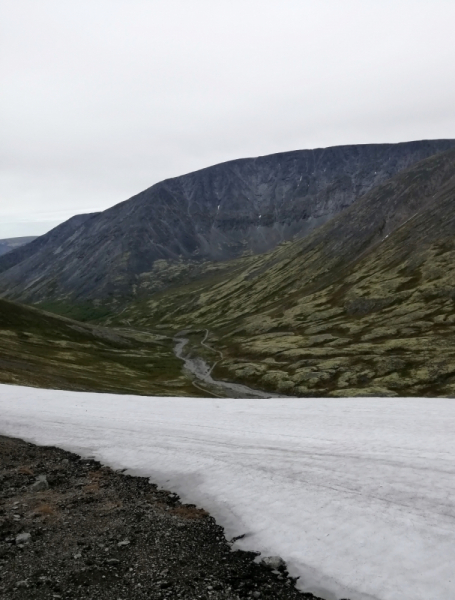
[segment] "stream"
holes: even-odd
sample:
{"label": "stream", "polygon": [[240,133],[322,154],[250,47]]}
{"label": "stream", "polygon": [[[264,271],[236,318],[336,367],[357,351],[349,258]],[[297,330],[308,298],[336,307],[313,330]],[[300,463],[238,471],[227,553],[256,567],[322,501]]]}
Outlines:
{"label": "stream", "polygon": [[214,364],[211,368],[206,361],[199,357],[192,357],[184,355],[184,349],[189,340],[183,337],[177,337],[173,339],[176,343],[174,349],[175,356],[184,361],[185,368],[189,371],[199,380],[210,388],[205,390],[217,396],[232,398],[266,398],[283,397],[276,394],[262,391],[251,388],[242,384],[232,383],[213,379],[211,374]]}

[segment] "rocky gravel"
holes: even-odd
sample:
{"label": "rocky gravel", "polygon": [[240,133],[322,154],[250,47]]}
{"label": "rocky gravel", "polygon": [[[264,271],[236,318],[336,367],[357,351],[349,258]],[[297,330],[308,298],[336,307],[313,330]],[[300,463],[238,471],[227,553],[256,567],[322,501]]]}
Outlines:
{"label": "rocky gravel", "polygon": [[36,446],[23,441],[0,436],[0,597],[6,599],[107,599],[111,600],[154,599],[240,600],[244,598],[271,599],[317,599],[311,594],[302,593],[295,588],[296,580],[288,576],[285,563],[278,557],[260,557],[257,553],[234,550],[232,541],[226,540],[223,530],[207,512],[191,504],[182,504],[176,494],[160,489],[143,477],[134,477],[57,448]]}

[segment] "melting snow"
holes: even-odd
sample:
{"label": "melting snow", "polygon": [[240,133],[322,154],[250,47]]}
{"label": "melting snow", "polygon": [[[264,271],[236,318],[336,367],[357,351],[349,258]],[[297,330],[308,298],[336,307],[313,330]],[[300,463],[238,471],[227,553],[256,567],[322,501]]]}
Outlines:
{"label": "melting snow", "polygon": [[309,589],[330,600],[337,598],[395,600],[448,600],[455,597],[455,401],[451,399],[289,399],[245,400],[142,397],[44,390],[2,385],[0,389],[0,432],[43,444],[52,444],[98,458],[116,468],[128,468],[130,472],[150,475],[152,480],[207,508],[226,528],[227,536],[249,534],[234,546],[260,550],[266,555],[282,555],[294,575],[301,575],[302,589]]}

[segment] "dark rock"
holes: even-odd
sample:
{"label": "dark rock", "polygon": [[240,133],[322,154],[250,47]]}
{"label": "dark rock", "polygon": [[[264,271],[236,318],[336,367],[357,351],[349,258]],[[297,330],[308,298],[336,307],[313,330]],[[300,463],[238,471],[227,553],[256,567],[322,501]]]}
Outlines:
{"label": "dark rock", "polygon": [[[46,502],[45,506],[54,508],[50,514],[25,511],[21,525],[9,523],[6,531],[1,524],[0,549],[3,553],[0,595],[7,600],[27,600],[56,597],[107,600],[117,599],[158,600],[165,598],[184,598],[188,600],[234,600],[255,597],[254,592],[260,592],[264,600],[296,600],[303,597],[288,579],[280,583],[271,570],[255,562],[256,552],[232,551],[215,519],[205,516],[189,519],[165,512],[163,498],[172,496],[164,492],[155,496],[156,488],[145,479],[121,475],[105,468],[98,468],[95,476],[105,484],[97,491],[98,503],[82,503],[85,492],[73,486],[81,478],[80,463],[71,459],[66,472],[68,486],[64,492],[52,486],[40,501]],[[0,436],[0,462],[2,470],[14,482],[23,476],[17,471],[20,465],[27,464],[35,471],[38,467],[52,474],[52,463],[60,462],[65,453],[55,448],[38,447]],[[7,500],[0,487],[0,510],[9,513],[14,502],[36,504],[37,499],[30,487]],[[10,527],[30,527],[34,539],[39,537],[39,553],[24,549],[14,543],[19,531]],[[131,532],[136,529],[135,513],[147,509],[139,531],[132,537]],[[5,451],[12,455],[7,469],[3,458]],[[116,544],[128,541],[132,544],[118,548]],[[183,529],[177,528],[180,521],[186,521]]]}
{"label": "dark rock", "polygon": [[15,539],[16,544],[28,544],[31,540],[31,534],[29,533],[20,533],[22,534],[18,534]]}
{"label": "dark rock", "polygon": [[47,490],[49,488],[49,484],[47,480],[46,475],[38,475],[35,482],[31,486],[32,491],[36,492],[41,491]]}
{"label": "dark rock", "polygon": [[268,556],[270,557],[266,557],[262,558],[261,563],[270,568],[276,570],[286,569],[286,564],[284,560],[280,557],[278,556]]}

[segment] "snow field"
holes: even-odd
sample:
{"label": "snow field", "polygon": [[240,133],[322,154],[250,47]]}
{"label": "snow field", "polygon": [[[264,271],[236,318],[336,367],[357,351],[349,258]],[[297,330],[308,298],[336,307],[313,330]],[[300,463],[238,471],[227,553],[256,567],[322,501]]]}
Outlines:
{"label": "snow field", "polygon": [[348,598],[352,600],[455,600],[455,399],[278,399],[245,400],[144,397],[58,391],[0,385],[0,433],[43,444],[52,444],[90,456],[116,468],[126,468],[132,473],[151,476],[151,480],[179,493],[183,500],[203,506],[226,528],[227,537],[248,534],[234,546],[261,551],[264,555],[279,554],[287,561],[291,574],[301,576],[301,589],[312,591],[329,600]]}

